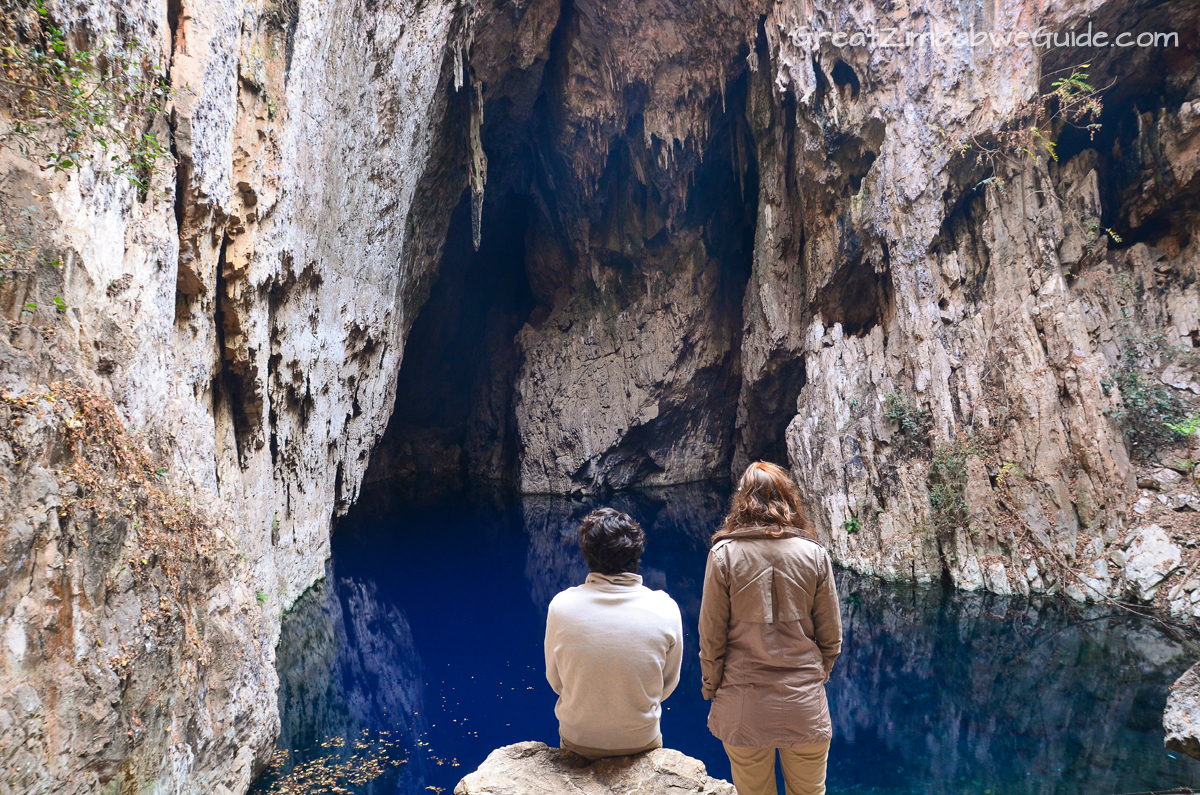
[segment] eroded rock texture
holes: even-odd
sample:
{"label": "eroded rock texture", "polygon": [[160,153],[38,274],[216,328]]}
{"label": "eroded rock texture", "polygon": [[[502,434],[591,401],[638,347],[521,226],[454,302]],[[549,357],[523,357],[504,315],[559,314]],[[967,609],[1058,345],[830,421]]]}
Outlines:
{"label": "eroded rock texture", "polygon": [[[54,381],[72,381],[115,405],[124,426],[146,442],[177,494],[207,505],[234,547],[213,552],[241,598],[234,615],[263,611],[264,627],[235,622],[230,648],[273,644],[280,611],[322,575],[331,518],[355,500],[377,440],[375,476],[428,474],[512,484],[524,492],[586,492],[729,476],[755,457],[788,463],[801,485],[814,525],[839,560],[864,572],[1015,593],[1065,590],[1082,599],[1126,594],[1195,616],[1195,476],[1182,445],[1132,444],[1125,430],[1137,385],[1155,384],[1194,408],[1200,346],[1197,7],[1185,0],[990,4],[779,2],[590,3],[523,0],[498,6],[395,0],[110,2],[49,2],[49,13],[82,43],[110,34],[141,43],[175,88],[167,118],[134,120],[169,140],[176,166],[157,172],[147,192],[93,167],[56,175],[6,149],[0,167],[7,233],[34,246],[37,265],[0,286],[7,331],[0,385],[11,398],[48,393]],[[178,792],[238,786],[271,743],[275,705],[258,685],[220,748],[190,728],[168,757],[150,740],[104,752],[137,772],[138,789],[167,775]],[[1059,159],[1011,157],[982,170],[950,141],[984,146],[1064,71],[1085,62],[1106,103],[1097,133],[1049,126]],[[926,37],[907,50],[805,41],[798,27],[850,31],[889,24],[920,34],[1027,30],[1031,18],[1052,32],[1092,23],[1110,31],[1179,31],[1178,46],[1102,50],[977,47]],[[49,516],[58,497],[32,461],[5,454],[4,567],[69,553]],[[42,657],[21,657],[17,641],[0,647],[7,673],[0,699],[12,715],[26,675],[39,704],[72,644],[48,642]],[[139,631],[103,612],[153,596],[139,585],[93,604],[118,648]],[[45,733],[46,758],[82,776],[82,735]],[[5,633],[32,622],[11,582],[3,594]],[[244,675],[253,654],[210,676],[218,690]],[[188,727],[223,707],[179,702]],[[43,512],[27,534],[13,517],[37,503]],[[101,764],[95,783],[125,788],[112,764]],[[149,673],[180,689],[174,660]],[[117,577],[118,556],[87,575]],[[202,614],[217,594],[184,599]],[[39,782],[57,767],[29,760]],[[443,355],[406,355],[408,341]],[[119,709],[93,701],[113,726]]]}
{"label": "eroded rock texture", "polygon": [[[278,728],[272,623],[257,601],[246,562],[227,529],[234,525],[211,495],[179,489],[157,477],[143,441],[126,434],[108,400],[98,395],[57,381],[50,392],[6,398],[0,410],[0,459],[8,469],[0,501],[5,516],[0,578],[3,642],[0,653],[0,793],[168,792],[184,786],[221,795],[243,792],[265,763]],[[47,354],[45,341],[25,339],[25,350],[5,350],[5,364],[29,372],[43,365],[72,374],[60,357]]]}
{"label": "eroded rock texture", "polygon": [[709,777],[703,764],[673,749],[658,749],[631,757],[619,757],[590,763],[572,752],[548,747],[542,742],[525,742],[503,747],[491,753],[479,769],[465,776],[454,789],[455,795],[522,795],[528,792],[574,792],[599,795],[605,793],[696,793],[700,795],[734,795],[735,789],[727,782]]}
{"label": "eroded rock texture", "polygon": [[[159,134],[176,159],[156,172],[148,191],[94,165],[55,175],[7,148],[0,154],[6,240],[35,250],[29,272],[4,272],[0,301],[6,321],[0,382],[6,400],[33,399],[68,381],[109,404],[152,463],[151,481],[207,511],[216,540],[206,546],[206,577],[169,594],[153,579],[128,579],[129,567],[173,566],[169,556],[149,554],[142,534],[99,520],[95,534],[68,507],[96,488],[62,472],[74,460],[57,445],[4,442],[2,621],[0,707],[5,736],[5,792],[242,792],[265,763],[278,731],[273,656],[280,612],[322,575],[332,517],[354,500],[374,442],[389,416],[405,334],[429,288],[450,209],[423,202],[433,222],[418,224],[413,198],[444,178],[436,169],[465,143],[465,136],[438,136],[453,102],[454,45],[464,33],[463,16],[447,3],[271,3],[221,0],[216,2],[48,3],[49,14],[79,45],[136,42],[147,66],[167,69],[174,92],[166,118],[130,119]],[[161,610],[169,619],[162,638],[146,638],[147,617]],[[116,659],[137,656],[130,675]]]}

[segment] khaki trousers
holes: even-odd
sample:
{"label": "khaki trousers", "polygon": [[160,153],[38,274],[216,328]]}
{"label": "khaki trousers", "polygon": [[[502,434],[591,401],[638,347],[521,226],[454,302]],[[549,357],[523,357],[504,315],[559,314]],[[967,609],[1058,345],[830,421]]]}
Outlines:
{"label": "khaki trousers", "polygon": [[[825,795],[826,790],[825,783],[828,752],[830,743],[826,743],[795,749],[778,749],[786,788],[787,795]],[[725,749],[731,763],[733,783],[739,795],[777,795],[775,768],[776,749],[763,749],[731,746],[725,743]]]}
{"label": "khaki trousers", "polygon": [[568,740],[560,735],[560,746],[569,750],[591,761],[618,756],[628,756],[663,747],[661,733],[649,744],[639,748],[625,749],[599,749],[578,745]]}

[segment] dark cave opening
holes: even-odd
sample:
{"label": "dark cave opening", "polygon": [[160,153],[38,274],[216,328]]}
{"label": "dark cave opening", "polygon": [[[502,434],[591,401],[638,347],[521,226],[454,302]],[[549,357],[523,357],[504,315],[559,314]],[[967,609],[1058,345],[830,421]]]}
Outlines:
{"label": "dark cave opening", "polygon": [[[758,148],[749,117],[750,80],[748,44],[722,54],[721,81],[666,107],[642,75],[599,88],[596,59],[610,42],[590,3],[552,1],[499,14],[472,44],[469,61],[451,66],[449,110],[441,128],[444,156],[422,178],[407,224],[425,234],[422,250],[433,284],[405,340],[392,417],[374,450],[364,481],[416,496],[492,486],[503,491],[604,493],[616,489],[728,478],[741,385],[742,307],[751,273],[758,211]],[[607,345],[628,360],[600,373],[580,365]],[[616,432],[593,444],[587,411],[575,411],[584,400]],[[447,227],[439,227],[454,194],[466,183]],[[474,251],[471,213],[482,208],[482,219]],[[528,465],[553,460],[543,481]],[[862,180],[874,153],[852,167]],[[652,376],[640,363],[658,357]],[[434,243],[447,228],[440,255]]]}
{"label": "dark cave opening", "polygon": [[741,409],[747,419],[745,427],[739,428],[739,454],[733,463],[732,473],[736,478],[751,461],[766,461],[786,468],[791,467],[787,450],[786,429],[796,414],[798,396],[808,381],[804,356],[776,360],[770,370],[762,374],[755,388],[743,392]]}
{"label": "dark cave opening", "polygon": [[1196,45],[1200,42],[1200,8],[1188,3],[1168,2],[1157,4],[1146,24],[1170,20],[1183,46],[1116,49],[1094,53],[1068,51],[1056,53],[1047,65],[1042,90],[1044,96],[1050,89],[1049,81],[1070,74],[1083,74],[1103,104],[1099,118],[1063,119],[1056,138],[1056,167],[1060,170],[1081,156],[1083,169],[1095,168],[1101,203],[1100,228],[1109,235],[1108,249],[1126,248],[1141,242],[1151,244],[1170,235],[1183,235],[1200,199],[1200,183],[1194,180],[1190,186],[1178,186],[1161,148],[1189,97],[1194,103],[1200,90],[1200,59]]}
{"label": "dark cave opening", "polygon": [[832,77],[839,90],[844,89],[849,95],[848,99],[851,101],[858,99],[860,92],[860,82],[854,70],[839,58],[835,63],[832,70]]}
{"label": "dark cave opening", "polygon": [[827,327],[840,322],[844,334],[851,336],[865,336],[875,326],[882,322],[885,326],[894,300],[890,271],[887,267],[886,245],[881,259],[883,266],[879,271],[872,263],[872,257],[863,256],[839,268],[831,277],[828,284],[819,291],[813,306]]}
{"label": "dark cave opening", "polygon": [[1140,242],[1150,243],[1170,233],[1180,208],[1176,206],[1166,207],[1143,218],[1131,218],[1129,210],[1141,195],[1144,171],[1148,168],[1161,180],[1161,164],[1143,162],[1142,153],[1145,149],[1141,138],[1148,133],[1143,122],[1145,114],[1171,108],[1170,99],[1158,85],[1154,90],[1128,97],[1105,107],[1094,135],[1088,129],[1066,125],[1059,136],[1057,151],[1061,163],[1066,164],[1076,157],[1095,153],[1092,165],[1097,171],[1102,211],[1100,225],[1115,232],[1121,240],[1109,239],[1109,249],[1125,248]]}
{"label": "dark cave opening", "polygon": [[[742,305],[752,269],[759,182],[753,144],[743,116],[747,89],[745,78],[727,87],[727,113],[714,114],[713,132],[690,178],[682,211],[670,221],[670,188],[645,183],[638,175],[639,165],[630,147],[615,150],[603,177],[604,203],[594,229],[602,230],[594,243],[605,250],[600,256],[618,302],[628,304],[656,288],[655,268],[667,267],[680,247],[699,237],[708,263],[691,274],[707,307],[709,340],[685,338],[687,346],[702,346],[720,339],[729,345],[722,359],[695,371],[685,389],[663,397],[652,420],[630,428],[619,443],[575,476],[589,490],[619,489],[653,483],[665,470],[664,464],[679,444],[701,445],[712,465],[699,479],[722,480],[728,476],[735,445],[735,428],[741,380],[740,350],[742,327]],[[636,141],[643,138],[640,119],[634,119],[626,138]]]}
{"label": "dark cave opening", "polygon": [[[408,335],[398,378],[393,417],[373,453],[365,482],[389,481],[388,489],[435,494],[484,487],[518,491],[522,443],[518,433],[514,394],[524,355],[516,337],[526,323],[536,333],[553,312],[583,301],[583,312],[630,308],[663,288],[683,250],[703,250],[704,266],[695,266],[705,332],[721,339],[727,354],[697,370],[684,391],[662,397],[654,419],[627,429],[622,439],[575,476],[588,491],[651,485],[680,439],[709,448],[717,464],[701,477],[725,478],[729,470],[740,381],[741,304],[751,272],[759,186],[754,143],[744,116],[749,84],[744,75],[728,84],[724,106],[717,102],[704,152],[674,150],[686,167],[674,172],[663,168],[643,131],[636,86],[630,88],[631,112],[625,128],[611,140],[592,189],[582,191],[560,150],[551,75],[540,81],[509,79],[486,89],[481,139],[488,163],[479,252],[472,250],[471,190],[464,191],[450,221],[436,280]],[[708,343],[685,335],[682,350]]]}
{"label": "dark cave opening", "polygon": [[531,209],[528,197],[509,192],[501,201],[490,202],[483,218],[480,250],[473,250],[471,222],[471,193],[467,190],[451,217],[437,280],[410,331],[399,375],[393,417],[373,456],[369,479],[428,480],[437,486],[457,490],[469,483],[510,484],[516,449],[511,404],[513,382],[520,358],[514,338],[537,304],[525,274],[525,238]]}

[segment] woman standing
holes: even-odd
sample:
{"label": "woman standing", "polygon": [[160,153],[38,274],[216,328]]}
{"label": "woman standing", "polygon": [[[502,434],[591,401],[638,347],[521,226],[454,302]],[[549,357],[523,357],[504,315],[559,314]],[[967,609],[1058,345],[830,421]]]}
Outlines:
{"label": "woman standing", "polygon": [[706,569],[699,626],[704,699],[713,701],[707,726],[723,742],[731,763],[733,782],[740,795],[776,795],[775,755],[778,748],[788,795],[824,795],[826,764],[832,729],[824,687],[840,651],[842,638],[838,599],[829,555],[807,529],[795,485],[781,467],[756,461],[743,474],[722,528],[715,534]]}

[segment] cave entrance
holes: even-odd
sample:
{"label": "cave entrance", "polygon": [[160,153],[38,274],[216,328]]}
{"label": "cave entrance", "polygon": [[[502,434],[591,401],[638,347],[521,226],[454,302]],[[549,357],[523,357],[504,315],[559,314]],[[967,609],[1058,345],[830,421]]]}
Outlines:
{"label": "cave entrance", "polygon": [[[542,68],[464,87],[447,119],[446,136],[467,134],[454,166],[468,170],[486,162],[485,200],[465,189],[449,223],[436,281],[405,342],[392,419],[372,458],[365,482],[389,481],[388,491],[427,498],[487,485],[529,493],[594,492],[728,478],[741,380],[742,303],[751,272],[759,186],[756,148],[746,114],[750,79],[742,73],[712,98],[704,143],[665,141],[645,131],[645,86],[627,86],[622,119],[603,131],[603,143],[579,140],[562,87],[571,82],[552,72],[572,65],[552,54]],[[570,366],[593,356],[594,336],[622,348],[611,373]],[[478,237],[472,226],[482,209]],[[556,36],[555,48],[570,42]]]}
{"label": "cave entrance", "polygon": [[520,356],[514,339],[536,304],[525,274],[525,237],[531,209],[528,197],[511,192],[489,206],[483,216],[480,250],[473,250],[470,190],[466,190],[451,217],[438,276],[427,301],[410,330],[398,378],[394,415],[373,456],[368,480],[395,479],[399,484],[427,485],[439,492],[461,490],[466,484],[491,483],[509,486],[516,453],[511,411],[511,394]]}

